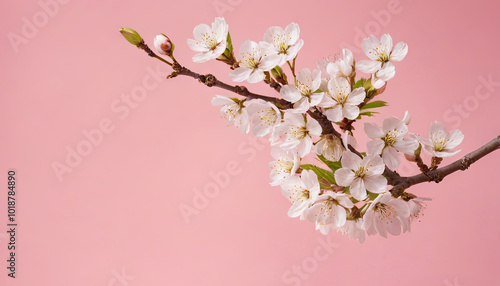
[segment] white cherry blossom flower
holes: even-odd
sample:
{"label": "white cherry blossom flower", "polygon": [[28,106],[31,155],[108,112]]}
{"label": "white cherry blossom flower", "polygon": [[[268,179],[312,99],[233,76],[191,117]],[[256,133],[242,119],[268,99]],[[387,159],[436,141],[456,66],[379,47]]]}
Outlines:
{"label": "white cherry blossom flower", "polygon": [[314,150],[316,154],[324,156],[328,160],[333,161],[339,161],[342,155],[345,150],[344,145],[343,147],[342,142],[338,137],[331,135],[326,135],[321,138],[314,146]]}
{"label": "white cherry blossom flower", "polygon": [[297,55],[298,51],[302,48],[303,44],[303,40],[299,39],[300,31],[299,25],[295,23],[291,23],[284,29],[277,26],[270,27],[265,33],[263,39],[264,41],[260,43],[261,45],[268,55],[272,54],[276,54],[280,55],[281,59],[279,65],[283,64],[287,61],[294,59]]}
{"label": "white cherry blossom flower", "polygon": [[342,49],[342,58],[337,59],[335,62],[331,62],[326,65],[326,70],[330,77],[330,78],[334,78],[341,77],[349,78],[353,75],[354,69],[354,60],[352,52],[348,49]]}
{"label": "white cherry blossom flower", "polygon": [[355,220],[346,220],[346,223],[340,228],[337,230],[343,234],[347,234],[351,239],[358,239],[361,244],[365,241],[365,231],[363,227],[364,222],[363,219],[357,219]]}
{"label": "white cherry blossom flower", "polygon": [[463,133],[459,129],[453,130],[449,133],[447,132],[445,126],[441,123],[436,121],[431,124],[429,132],[429,139],[425,138],[419,138],[423,145],[423,149],[431,155],[435,157],[440,157],[440,158],[453,156],[462,150],[453,151],[453,149],[459,145],[463,141],[464,137]]}
{"label": "white cherry blossom flower", "polygon": [[322,128],[316,120],[312,118],[307,118],[307,123],[305,115],[285,112],[284,119],[284,123],[279,125],[279,134],[284,135],[285,137],[284,142],[279,146],[286,150],[295,149],[301,158],[305,157],[311,150],[312,144],[312,136],[321,136]]}
{"label": "white cherry blossom flower", "polygon": [[294,175],[297,171],[300,166],[300,159],[296,151],[291,150],[285,151],[279,147],[275,147],[271,150],[271,154],[275,161],[270,162],[269,165],[271,172],[270,177],[271,181],[270,185],[275,186],[280,184],[282,180]]}
{"label": "white cherry blossom flower", "polygon": [[228,26],[223,17],[217,17],[211,27],[205,24],[201,24],[195,27],[193,33],[195,39],[188,39],[187,44],[192,50],[200,53],[193,57],[193,61],[197,63],[205,62],[212,59],[215,59],[219,56],[224,53],[227,45]]}
{"label": "white cherry blossom flower", "polygon": [[240,46],[240,56],[239,67],[232,71],[230,74],[231,79],[236,82],[241,82],[246,80],[250,83],[256,83],[262,81],[265,77],[264,72],[272,69],[280,63],[281,58],[278,54],[265,55],[263,54],[260,46],[255,42],[248,40]]}
{"label": "white cherry blossom flower", "polygon": [[373,123],[364,123],[364,130],[368,137],[375,139],[367,142],[367,148],[368,154],[381,154],[384,162],[390,170],[394,170],[398,168],[400,161],[397,152],[402,152],[413,156],[415,150],[420,146],[417,140],[413,138],[404,138],[408,131],[407,125],[401,120],[395,117],[391,117],[384,119],[382,128]]}
{"label": "white cherry blossom flower", "polygon": [[376,80],[372,80],[373,83],[380,87],[388,80],[394,77],[395,71],[394,66],[392,62],[397,61],[401,61],[406,55],[408,51],[408,47],[406,43],[400,42],[393,48],[393,44],[392,39],[389,34],[383,34],[379,42],[378,38],[372,35],[369,37],[362,40],[361,46],[365,54],[370,60],[363,60],[357,63],[356,64],[356,68],[363,72],[368,73],[375,74],[376,79],[381,80],[383,84]]}
{"label": "white cherry blossom flower", "polygon": [[272,103],[265,101],[261,99],[255,99],[257,100],[252,100],[248,103],[246,108],[252,120],[252,128],[253,132],[256,137],[262,137],[270,133],[274,132],[276,126],[280,124],[282,119],[281,113],[277,107]]}
{"label": "white cherry blossom flower", "polygon": [[366,94],[364,88],[357,88],[351,91],[351,87],[348,81],[342,77],[337,78],[332,78],[328,83],[328,93],[323,96],[323,100],[318,106],[325,108],[325,113],[328,119],[333,122],[338,122],[345,118],[352,120],[357,118],[360,111],[358,106],[365,98]]}
{"label": "white cherry blossom flower", "polygon": [[410,214],[410,210],[407,203],[401,199],[392,197],[392,193],[388,192],[378,196],[370,205],[363,217],[364,223],[364,228],[368,235],[372,235],[379,234],[387,239],[387,231],[392,235],[396,236],[400,234],[404,225],[408,221]]}
{"label": "white cherry blossom flower", "polygon": [[407,202],[410,212],[410,219],[412,220],[417,219],[420,217],[421,213],[426,207],[425,201],[430,201],[431,199],[432,198],[419,197],[415,197],[417,198],[411,199]]}
{"label": "white cherry blossom flower", "polygon": [[249,117],[247,111],[245,107],[245,102],[240,100],[226,97],[218,95],[212,99],[211,104],[217,106],[222,105],[220,112],[221,116],[227,120],[229,126],[234,125],[239,128],[242,133],[248,133],[250,128],[249,121]]}
{"label": "white cherry blossom flower", "polygon": [[371,81],[372,84],[375,89],[379,89],[383,87],[386,83],[388,80],[392,79],[395,75],[395,66],[390,62],[385,63],[385,64],[383,69],[379,70],[372,74]]}
{"label": "white cherry blossom flower", "polygon": [[346,223],[346,216],[347,218],[346,208],[349,209],[354,206],[346,194],[338,193],[331,191],[326,191],[326,192],[317,197],[315,203],[308,209],[307,216],[308,220],[316,224],[316,229],[318,229],[325,235],[327,235],[332,227],[338,228],[342,226]]}
{"label": "white cherry blossom flower", "polygon": [[350,151],[345,151],[341,159],[342,167],[334,173],[336,183],[340,186],[350,187],[350,192],[353,197],[359,201],[364,200],[367,196],[367,191],[374,193],[381,193],[386,191],[387,179],[382,174],[384,171],[385,167],[381,158],[377,155],[367,155],[362,159]]}
{"label": "white cherry blossom flower", "polygon": [[281,187],[282,193],[292,204],[288,212],[288,216],[293,217],[301,217],[301,219],[305,219],[305,214],[308,208],[311,206],[318,196],[320,192],[320,187],[317,175],[313,171],[307,170],[303,170],[300,177],[296,176],[292,176],[285,179],[281,182]]}
{"label": "white cherry blossom flower", "polygon": [[421,213],[425,207],[426,206],[424,202],[426,201],[430,201],[432,199],[428,198],[420,197],[416,197],[406,202],[408,206],[409,210],[409,215],[408,219],[401,219],[401,221],[403,232],[410,231],[411,231],[411,222],[416,219],[418,219]]}
{"label": "white cherry blossom flower", "polygon": [[328,65],[328,64],[333,63],[329,60],[331,59],[325,59],[324,57],[324,59],[317,61],[317,68],[320,70],[323,77],[324,78],[321,78],[320,90],[323,91],[328,91],[328,81],[330,80],[330,76],[327,71],[326,69]]}
{"label": "white cherry blossom flower", "polygon": [[321,82],[321,73],[319,69],[315,69],[312,74],[309,69],[305,68],[298,73],[297,77],[297,81],[296,85],[286,85],[282,86],[280,93],[284,99],[289,102],[294,103],[294,108],[289,112],[300,113],[306,113],[309,109],[311,107],[315,106],[320,103],[323,97],[323,92],[315,92],[319,89]]}

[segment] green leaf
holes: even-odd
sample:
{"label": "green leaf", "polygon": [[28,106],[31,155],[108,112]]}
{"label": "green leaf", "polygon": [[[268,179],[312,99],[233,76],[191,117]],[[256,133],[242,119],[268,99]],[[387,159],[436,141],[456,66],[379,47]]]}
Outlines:
{"label": "green leaf", "polygon": [[335,161],[337,162],[331,161],[327,159],[322,155],[317,155],[320,160],[324,163],[331,169],[333,173],[338,169],[342,168],[340,161]]}
{"label": "green leaf", "polygon": [[371,78],[365,79],[366,78],[361,78],[354,84],[353,89],[360,88],[358,87],[363,87],[367,93],[367,97],[369,95],[368,93],[372,92],[374,89],[371,82]]}
{"label": "green leaf", "polygon": [[324,179],[323,180],[319,180],[320,188],[322,190],[332,190],[331,183],[330,183]]}
{"label": "green leaf", "polygon": [[370,201],[373,201],[380,195],[377,193],[366,192],[368,193],[368,198],[369,196]]}
{"label": "green leaf", "polygon": [[316,166],[311,164],[305,164],[301,165],[301,168],[305,170],[312,170],[318,176],[318,180],[325,179],[329,182],[329,183],[337,185],[336,184],[333,173],[329,171]]}
{"label": "green leaf", "polygon": [[227,38],[227,43],[226,50],[230,51],[229,52],[229,55],[232,55],[233,53],[233,47],[231,37],[229,32],[228,31]]}
{"label": "green leaf", "polygon": [[364,87],[365,83],[368,80],[366,79],[362,78],[357,81],[356,82],[353,87],[353,89],[359,88],[360,87]]}
{"label": "green leaf", "polygon": [[376,100],[378,101],[373,101],[366,104],[362,107],[360,109],[362,110],[367,109],[371,109],[381,107],[388,106],[388,103],[384,101],[380,100]]}
{"label": "green leaf", "polygon": [[358,117],[355,119],[361,119],[361,116],[365,116],[372,117],[376,115],[374,114],[379,114],[379,112],[364,112],[360,113]]}

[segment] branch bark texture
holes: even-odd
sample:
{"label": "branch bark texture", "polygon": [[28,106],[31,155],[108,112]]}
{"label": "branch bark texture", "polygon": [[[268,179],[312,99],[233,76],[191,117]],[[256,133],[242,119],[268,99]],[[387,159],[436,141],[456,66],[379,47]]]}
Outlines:
{"label": "branch bark texture", "polygon": [[434,182],[438,183],[444,179],[447,176],[459,170],[463,171],[467,169],[475,162],[494,151],[500,149],[500,135],[476,150],[469,153],[453,163],[431,171],[408,177],[403,177],[396,173],[386,168],[384,174],[388,179],[388,183],[394,187],[391,189],[391,193],[395,196],[400,196],[404,191],[406,189],[414,185],[425,182]]}

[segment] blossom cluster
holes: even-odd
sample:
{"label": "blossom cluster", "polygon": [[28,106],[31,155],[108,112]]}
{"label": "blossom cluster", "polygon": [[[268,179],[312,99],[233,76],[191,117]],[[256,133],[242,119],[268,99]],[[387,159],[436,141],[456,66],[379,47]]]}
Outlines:
{"label": "blossom cluster", "polygon": [[[333,229],[363,242],[366,235],[397,235],[410,230],[412,220],[418,217],[427,199],[407,193],[398,197],[392,196],[386,173],[397,170],[403,153],[408,160],[418,160],[422,149],[433,157],[431,168],[436,168],[442,158],[452,156],[459,152],[456,148],[465,137],[458,129],[448,133],[444,125],[436,121],[431,124],[428,139],[409,132],[410,116],[407,111],[403,118],[391,117],[384,119],[381,127],[374,123],[364,123],[364,133],[371,139],[366,145],[366,153],[358,152],[351,124],[365,116],[373,116],[377,107],[385,106],[387,102],[372,100],[385,91],[387,84],[395,75],[395,62],[403,61],[408,51],[407,43],[399,42],[394,46],[390,34],[385,34],[378,38],[372,35],[362,41],[361,46],[367,58],[356,62],[350,49],[343,49],[340,55],[332,60],[320,60],[314,69],[305,68],[295,72],[295,60],[304,43],[300,36],[299,24],[291,23],[284,28],[276,26],[268,28],[259,42],[249,40],[242,42],[237,58],[234,54],[228,26],[223,18],[218,17],[211,25],[201,24],[194,28],[194,38],[186,42],[192,50],[199,53],[193,57],[193,61],[199,63],[215,59],[220,60],[231,65],[230,77],[234,82],[267,83],[279,91],[279,102],[258,98],[240,98],[217,95],[212,99],[212,105],[221,106],[220,115],[244,133],[252,132],[256,137],[269,136],[273,161],[269,163],[271,185],[280,186],[282,194],[291,204],[287,215],[312,222],[321,233],[327,234]],[[170,46],[168,38],[159,35],[155,40],[155,46],[161,52]],[[321,167],[311,164],[302,164],[303,159],[312,153],[319,158]],[[340,127],[341,132],[324,129],[321,119]],[[282,67],[290,68],[294,80],[289,81]],[[368,74],[366,78],[356,78],[358,72]]]}

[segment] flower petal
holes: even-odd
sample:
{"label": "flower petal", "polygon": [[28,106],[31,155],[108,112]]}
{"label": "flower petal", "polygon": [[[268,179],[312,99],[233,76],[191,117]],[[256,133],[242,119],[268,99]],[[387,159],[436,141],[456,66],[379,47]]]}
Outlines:
{"label": "flower petal", "polygon": [[320,136],[322,132],[322,128],[318,121],[312,118],[308,118],[306,126],[306,128],[311,136]]}
{"label": "flower petal", "polygon": [[248,82],[251,83],[257,83],[263,80],[264,80],[265,76],[262,70],[256,69],[257,70],[253,70],[253,71],[250,75],[248,79]]}
{"label": "flower petal", "polygon": [[350,151],[345,151],[342,156],[341,161],[342,167],[347,168],[351,170],[358,170],[362,163],[362,160],[357,155]]}
{"label": "flower petal", "polygon": [[386,191],[387,184],[387,180],[384,176],[380,175],[375,175],[373,176],[365,176],[364,179],[364,183],[366,188],[369,192],[376,193],[382,193]]}
{"label": "flower petal", "polygon": [[355,178],[354,173],[353,171],[349,169],[344,167],[336,170],[334,175],[336,183],[340,186],[344,186],[346,187],[350,185],[354,179]]}
{"label": "flower petal", "polygon": [[383,51],[388,54],[389,54],[393,47],[393,44],[391,36],[388,34],[384,34],[381,36],[380,43],[382,46]]}
{"label": "flower petal", "polygon": [[241,66],[235,69],[236,70],[231,71],[230,75],[231,79],[235,82],[241,82],[248,79],[250,76],[253,70],[245,67],[241,67]]}
{"label": "flower petal", "polygon": [[301,93],[300,92],[295,86],[291,85],[285,85],[281,87],[280,93],[283,98],[288,101],[294,103],[301,99],[302,97]]}
{"label": "flower petal", "polygon": [[346,104],[342,109],[342,114],[343,112],[344,117],[350,120],[353,120],[357,118],[359,114],[359,110],[358,106],[354,105],[350,105]]}
{"label": "flower petal", "polygon": [[396,138],[403,138],[406,134],[408,130],[408,128],[404,122],[399,119],[395,117],[389,117],[383,120],[382,131],[386,134],[391,131],[392,131],[396,130],[397,132]]}
{"label": "flower petal", "polygon": [[403,42],[399,42],[394,48],[390,56],[390,60],[393,61],[400,61],[406,56],[408,52],[408,48],[407,44]]}
{"label": "flower petal", "polygon": [[200,45],[197,41],[192,39],[188,39],[187,42],[188,45],[191,50],[198,52],[205,52],[209,50],[206,46]]}
{"label": "flower petal", "polygon": [[393,146],[395,147],[397,151],[411,155],[413,155],[415,150],[419,147],[419,145],[418,140],[406,138],[408,139],[399,140],[395,142]]}
{"label": "flower petal", "polygon": [[364,101],[366,94],[365,89],[362,87],[354,89],[350,94],[349,93],[348,100],[349,104],[356,105],[357,105]]}
{"label": "flower petal", "polygon": [[369,73],[371,74],[376,72],[381,69],[382,63],[383,62],[371,60],[363,60],[355,63],[355,68],[365,73]]}
{"label": "flower petal", "polygon": [[[372,35],[362,40],[361,45],[362,49],[367,57],[374,61],[378,59],[378,53],[376,53],[372,52],[378,48],[379,48],[380,44],[379,40],[374,36]],[[357,64],[356,67],[357,69]]]}
{"label": "flower petal", "polygon": [[456,147],[460,144],[461,144],[464,138],[464,137],[463,133],[459,130],[458,129],[456,130],[452,130],[449,135],[448,137],[449,137],[447,141],[444,146],[445,149],[450,149],[450,150]]}
{"label": "flower petal", "polygon": [[297,23],[291,22],[285,29],[286,34],[287,33],[288,38],[288,42],[291,46],[292,45],[297,41],[299,37],[300,31],[299,25]]}
{"label": "flower petal", "polygon": [[385,164],[389,169],[393,171],[397,169],[399,165],[400,161],[398,154],[395,148],[388,146],[382,151],[382,157]]}
{"label": "flower petal", "polygon": [[385,134],[379,126],[373,123],[364,123],[364,130],[368,137],[374,139],[376,139],[383,138]]}
{"label": "flower petal", "polygon": [[325,111],[325,115],[327,116],[327,119],[333,122],[338,122],[342,120],[344,118],[343,113],[342,107],[340,105],[336,104],[336,105],[329,109]]}
{"label": "flower petal", "polygon": [[377,140],[374,140],[367,142],[367,153],[369,154],[380,155],[382,152],[385,145],[384,141],[375,139]]}
{"label": "flower petal", "polygon": [[350,186],[350,192],[353,197],[358,200],[364,200],[367,196],[364,180],[358,177],[355,177]]}

